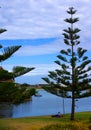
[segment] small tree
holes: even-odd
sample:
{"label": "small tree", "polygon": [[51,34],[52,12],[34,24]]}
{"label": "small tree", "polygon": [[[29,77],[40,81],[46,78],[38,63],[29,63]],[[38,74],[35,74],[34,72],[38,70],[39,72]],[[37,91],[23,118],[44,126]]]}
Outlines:
{"label": "small tree", "polygon": [[[48,77],[49,78],[43,78],[49,85],[50,83],[50,87],[44,87],[44,89],[52,93],[57,95],[62,97],[71,98],[72,100],[71,112],[71,116],[70,119],[73,120],[74,120],[75,107],[75,103],[76,99],[86,97],[91,96],[91,91],[87,91],[90,89],[91,89],[91,84],[90,86],[91,78],[90,74],[91,70],[91,66],[89,66],[87,65],[91,63],[91,59],[90,61],[87,56],[83,55],[88,51],[80,47],[76,48],[76,46],[80,44],[79,38],[81,37],[78,34],[80,30],[80,29],[74,27],[74,24],[79,21],[79,19],[73,17],[76,12],[76,11],[72,6],[67,12],[70,16],[70,18],[65,19],[65,23],[66,21],[69,25],[70,23],[70,27],[67,27],[69,28],[63,30],[64,32],[63,34],[64,38],[64,42],[67,46],[71,47],[66,50],[61,50],[59,55],[57,56],[58,60],[54,62],[60,66],[60,69],[56,69],[55,71],[50,71]],[[60,94],[61,95],[58,95],[58,90]],[[72,93],[69,93],[70,92]]]}

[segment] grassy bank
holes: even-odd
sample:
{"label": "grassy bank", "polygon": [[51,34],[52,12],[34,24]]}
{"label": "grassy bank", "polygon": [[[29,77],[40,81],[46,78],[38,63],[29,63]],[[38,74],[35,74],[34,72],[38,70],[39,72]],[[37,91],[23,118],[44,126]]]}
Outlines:
{"label": "grassy bank", "polygon": [[53,118],[50,116],[33,117],[19,118],[9,119],[11,118],[3,119],[4,118],[0,119],[0,130],[91,130],[91,112],[79,112],[81,113],[77,113],[75,114],[76,120],[73,122],[71,122],[69,118],[70,118],[70,115],[68,114],[66,114],[64,118]]}

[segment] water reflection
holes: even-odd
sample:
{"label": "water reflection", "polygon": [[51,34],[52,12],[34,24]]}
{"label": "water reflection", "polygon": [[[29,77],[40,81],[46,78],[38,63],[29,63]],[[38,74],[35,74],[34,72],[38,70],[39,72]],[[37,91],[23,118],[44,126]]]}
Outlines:
{"label": "water reflection", "polygon": [[[43,90],[39,90],[39,94],[43,96],[39,97],[37,97],[33,96],[33,100],[32,101],[28,101],[24,103],[17,105],[11,106],[13,105],[8,105],[8,107],[3,108],[2,106],[2,110],[0,112],[3,115],[7,117],[17,118],[22,117],[33,116],[48,115],[56,114],[59,110],[62,114],[63,112],[63,99],[60,97],[58,97],[49,93],[47,93],[47,92]],[[85,98],[81,99],[76,102],[76,106],[75,110],[76,112],[85,111],[91,111],[91,106],[90,101],[91,103],[91,97],[87,98]],[[70,113],[71,107],[71,99],[64,99],[65,114],[66,113]]]}
{"label": "water reflection", "polygon": [[28,101],[28,102],[23,103],[19,105],[14,105],[13,113],[12,117],[23,117],[27,115],[28,115],[29,111],[32,111],[32,101]]}
{"label": "water reflection", "polygon": [[0,117],[12,117],[13,115],[13,105],[8,103],[0,103]]}
{"label": "water reflection", "polygon": [[47,115],[53,114],[59,112],[57,111],[61,111],[61,98],[58,97],[46,92],[47,91],[41,90],[40,89],[39,94],[43,95],[40,97],[35,97],[34,95],[32,101],[27,102],[19,105],[18,106],[14,106],[13,112],[13,116],[11,117],[17,117],[32,116]]}

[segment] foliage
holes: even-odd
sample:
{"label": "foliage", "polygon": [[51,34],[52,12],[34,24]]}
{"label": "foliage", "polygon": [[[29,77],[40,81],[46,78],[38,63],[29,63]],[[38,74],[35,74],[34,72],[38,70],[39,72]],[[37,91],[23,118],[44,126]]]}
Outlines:
{"label": "foliage", "polygon": [[21,87],[18,85],[14,83],[8,82],[2,82],[4,83],[0,83],[0,94],[1,92],[0,97],[0,102],[9,102],[15,104],[23,102],[27,99],[31,100],[30,99],[30,97],[34,95],[35,95],[36,91],[35,88],[28,88],[28,89],[25,87]]}
{"label": "foliage", "polygon": [[26,83],[24,83],[20,85],[23,86],[30,87],[30,84]]}
{"label": "foliage", "polygon": [[72,124],[65,124],[67,125],[63,124],[54,124],[53,126],[53,124],[40,129],[41,130],[89,130],[87,126],[83,124],[79,123],[74,123]]}
{"label": "foliage", "polygon": [[14,77],[15,78],[29,72],[30,70],[31,72],[34,68],[35,67],[30,68],[26,67],[28,68],[21,66],[15,66],[17,67],[13,67],[13,71],[12,69]]}
{"label": "foliage", "polygon": [[[6,60],[14,54],[21,46],[20,45],[18,46],[14,46],[6,47],[4,48],[1,44],[0,46],[1,51],[0,56],[0,62],[2,62]],[[0,28],[0,33],[2,30],[2,33],[5,32],[1,29]]]}
{"label": "foliage", "polygon": [[16,95],[17,89],[14,84],[15,83],[4,82],[6,83],[1,82],[3,83],[0,83],[0,102],[3,102],[1,101],[6,102],[11,102],[9,101],[13,102],[13,100],[14,100]]}
{"label": "foliage", "polygon": [[43,78],[43,80],[44,80],[48,83],[50,87],[44,87],[45,90],[49,92],[57,95],[63,97],[70,98],[72,99],[71,116],[71,120],[74,120],[75,107],[75,103],[76,99],[82,98],[86,97],[91,96],[91,76],[91,66],[87,66],[91,63],[91,60],[88,59],[88,56],[85,56],[85,53],[88,51],[85,49],[83,49],[80,47],[77,48],[77,47],[80,43],[79,38],[81,37],[77,34],[80,32],[80,29],[74,27],[74,24],[80,20],[78,18],[74,18],[73,16],[76,12],[76,11],[72,6],[67,12],[70,16],[70,18],[65,19],[65,23],[66,21],[69,25],[70,23],[70,27],[67,27],[69,28],[62,30],[65,32],[63,33],[64,39],[64,44],[65,44],[70,48],[61,50],[59,55],[56,57],[59,59],[54,62],[59,66],[59,69],[57,69],[54,71],[49,71],[49,74],[47,78]]}
{"label": "foliage", "polygon": [[[35,68],[33,67],[28,67],[17,66],[13,67],[13,68],[12,72],[8,72],[8,71],[3,69],[3,67],[0,67],[0,102],[5,102],[16,103],[20,103],[24,101],[26,100],[24,99],[29,99],[34,93],[35,95],[35,89],[31,90],[33,89],[29,89],[22,87],[18,86],[14,83],[14,79],[17,77],[21,76],[33,70]],[[21,48],[20,44],[19,46],[18,46],[2,47],[4,46],[0,45],[0,51],[1,49],[0,56],[0,62],[2,62],[6,60],[12,56],[16,51],[19,51],[17,50]],[[1,34],[6,31],[8,30],[4,29],[0,29],[0,34]]]}
{"label": "foliage", "polygon": [[13,79],[13,74],[9,72],[6,70],[0,69],[0,82],[5,81],[12,79]]}

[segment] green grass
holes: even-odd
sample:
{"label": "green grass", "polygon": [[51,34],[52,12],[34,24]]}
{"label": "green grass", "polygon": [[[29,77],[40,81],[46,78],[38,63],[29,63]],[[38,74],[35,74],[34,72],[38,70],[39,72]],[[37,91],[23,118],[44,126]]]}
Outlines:
{"label": "green grass", "polygon": [[14,119],[9,118],[3,119],[5,118],[0,119],[0,130],[52,130],[50,129],[55,130],[55,129],[58,130],[71,130],[71,126],[73,130],[91,130],[90,128],[91,126],[90,127],[91,121],[91,112],[78,112],[80,113],[76,113],[75,116],[75,121],[73,122],[70,121],[70,115],[68,114],[66,114],[64,118],[53,118],[50,116],[45,116],[33,117],[17,118],[12,118]]}

